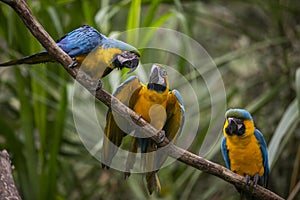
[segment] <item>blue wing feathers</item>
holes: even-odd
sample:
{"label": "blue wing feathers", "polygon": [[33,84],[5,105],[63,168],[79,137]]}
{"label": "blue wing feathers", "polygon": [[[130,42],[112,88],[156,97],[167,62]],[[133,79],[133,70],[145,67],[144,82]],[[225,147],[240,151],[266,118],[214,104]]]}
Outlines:
{"label": "blue wing feathers", "polygon": [[179,137],[181,133],[183,126],[183,125],[185,121],[185,112],[183,100],[181,95],[179,91],[175,89],[173,90],[172,91],[172,92],[176,98],[179,103],[180,110],[181,114],[181,119],[180,126],[178,132],[178,136],[176,137]]}
{"label": "blue wing feathers", "polygon": [[173,92],[181,106],[182,106],[183,109],[184,107],[184,103],[180,93],[178,90],[174,89]]}
{"label": "blue wing feathers", "polygon": [[256,129],[254,133],[254,134],[260,145],[261,153],[262,151],[263,160],[264,170],[264,174],[263,179],[264,177],[263,183],[264,181],[264,186],[267,186],[268,181],[269,177],[270,170],[269,170],[268,153],[267,147],[266,143],[262,134],[259,130]]}
{"label": "blue wing feathers", "polygon": [[74,56],[87,54],[97,47],[97,46],[101,45],[103,41],[107,39],[107,38],[92,27],[85,25],[83,26],[78,28],[72,31],[64,36],[59,40],[57,41],[57,45],[61,48],[72,57]]}
{"label": "blue wing feathers", "polygon": [[115,96],[119,94],[124,88],[125,87],[131,82],[137,79],[137,80],[139,79],[135,76],[131,76],[123,82],[117,89],[113,94]]}
{"label": "blue wing feathers", "polygon": [[226,144],[226,139],[224,136],[221,143],[221,151],[225,162],[226,168],[230,169],[230,162],[229,158],[228,151]]}

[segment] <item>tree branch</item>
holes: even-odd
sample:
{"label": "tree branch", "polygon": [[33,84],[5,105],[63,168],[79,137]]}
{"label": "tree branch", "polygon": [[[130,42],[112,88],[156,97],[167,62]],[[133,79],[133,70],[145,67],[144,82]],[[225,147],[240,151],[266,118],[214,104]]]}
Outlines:
{"label": "tree branch", "polygon": [[23,21],[24,23],[31,32],[54,58],[59,61],[72,77],[74,78],[88,90],[98,99],[106,105],[112,108],[116,113],[125,118],[129,118],[128,122],[132,123],[132,120],[139,124],[142,128],[144,133],[158,143],[159,147],[167,146],[168,155],[190,166],[221,178],[226,181],[243,190],[251,193],[255,196],[261,199],[273,199],[282,200],[283,198],[268,190],[260,186],[252,187],[247,185],[243,177],[229,170],[222,166],[207,160],[201,157],[191,153],[170,143],[167,138],[162,142],[160,142],[161,132],[153,127],[133,111],[120,102],[120,101],[103,89],[100,89],[96,91],[94,89],[97,82],[85,74],[78,70],[78,68],[71,68],[69,67],[72,62],[72,59],[56,45],[56,44],[35,18],[30,10],[24,0],[0,0],[3,2],[11,6],[16,11]]}
{"label": "tree branch", "polygon": [[0,151],[0,199],[6,199],[17,200],[21,200],[21,198],[15,185],[14,180],[12,174],[12,169],[11,162],[9,156],[9,155],[6,150],[2,150],[4,151]]}

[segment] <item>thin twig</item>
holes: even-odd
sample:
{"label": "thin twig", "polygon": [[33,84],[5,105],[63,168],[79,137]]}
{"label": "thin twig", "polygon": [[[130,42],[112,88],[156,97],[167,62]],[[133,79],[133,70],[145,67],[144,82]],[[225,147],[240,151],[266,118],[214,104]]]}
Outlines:
{"label": "thin twig", "polygon": [[167,138],[159,144],[161,136],[160,131],[153,127],[133,111],[127,107],[109,93],[102,89],[95,91],[95,81],[88,76],[81,72],[76,68],[71,68],[69,67],[72,62],[71,58],[59,48],[35,18],[30,10],[24,0],[0,0],[3,2],[11,6],[19,15],[27,27],[31,32],[54,58],[59,61],[68,72],[74,78],[94,95],[98,99],[106,105],[114,110],[118,114],[123,117],[130,116],[131,120],[128,122],[136,121],[142,126],[144,133],[158,143],[160,147],[167,146],[167,151],[168,155],[190,166],[221,178],[226,181],[243,190],[251,193],[260,199],[282,200],[283,198],[268,190],[260,186],[252,187],[247,185],[243,177],[236,174],[222,166],[207,160],[169,143]]}
{"label": "thin twig", "polygon": [[299,193],[300,189],[300,181],[298,181],[298,182],[291,192],[290,193],[287,199],[287,200],[291,200],[295,199],[295,196]]}

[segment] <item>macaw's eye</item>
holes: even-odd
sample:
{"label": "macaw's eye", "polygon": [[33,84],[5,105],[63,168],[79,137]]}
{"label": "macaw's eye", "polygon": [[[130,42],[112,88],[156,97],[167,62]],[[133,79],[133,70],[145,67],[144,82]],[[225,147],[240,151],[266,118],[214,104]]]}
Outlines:
{"label": "macaw's eye", "polygon": [[128,60],[127,62],[126,60],[123,64],[126,66],[131,66],[132,65],[132,61]]}
{"label": "macaw's eye", "polygon": [[164,70],[159,71],[162,73],[160,73],[162,77],[166,77],[167,76],[167,72]]}

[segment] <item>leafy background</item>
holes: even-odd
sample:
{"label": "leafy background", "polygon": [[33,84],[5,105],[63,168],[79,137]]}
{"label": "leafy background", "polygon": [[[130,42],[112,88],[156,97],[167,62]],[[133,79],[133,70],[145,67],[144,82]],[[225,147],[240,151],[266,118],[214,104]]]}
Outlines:
{"label": "leafy background", "polygon": [[[227,107],[244,107],[252,113],[258,128],[263,132],[269,147],[271,164],[271,178],[269,188],[285,198],[300,198],[299,191],[300,186],[299,177],[300,158],[299,131],[300,73],[298,69],[300,61],[300,2],[291,0],[284,1],[232,0],[225,3],[218,0],[208,1],[148,0],[124,1],[93,0],[81,1],[77,0],[37,1],[27,1],[34,14],[53,38],[59,38],[66,33],[84,24],[88,24],[96,28],[106,35],[111,36],[123,31],[141,27],[163,27],[181,31],[199,42],[212,57],[222,75],[227,95]],[[0,69],[0,148],[8,150],[12,157],[12,161],[15,167],[14,176],[21,195],[25,199],[199,199],[238,199],[238,194],[233,186],[215,177],[200,172],[178,162],[160,170],[159,174],[163,189],[161,194],[148,195],[141,175],[135,174],[125,181],[123,174],[115,170],[102,170],[100,163],[87,152],[76,133],[70,102],[73,81],[61,66],[52,63],[30,66],[22,66]],[[25,27],[13,10],[0,2],[0,60],[4,61],[37,52],[43,49]],[[224,164],[217,144],[208,158],[215,162]],[[116,86],[115,75],[104,80],[105,88],[112,92]],[[204,102],[209,101],[209,95],[199,99],[203,116],[209,116],[210,110],[205,108]],[[203,138],[199,137],[188,150],[198,153]],[[99,102],[99,121],[105,120],[106,107]],[[178,60],[178,71],[184,71],[184,61]],[[206,133],[207,129],[203,128],[198,131],[199,136]],[[202,126],[207,128],[209,121],[204,120]],[[133,41],[132,36],[128,36],[127,41]]]}

